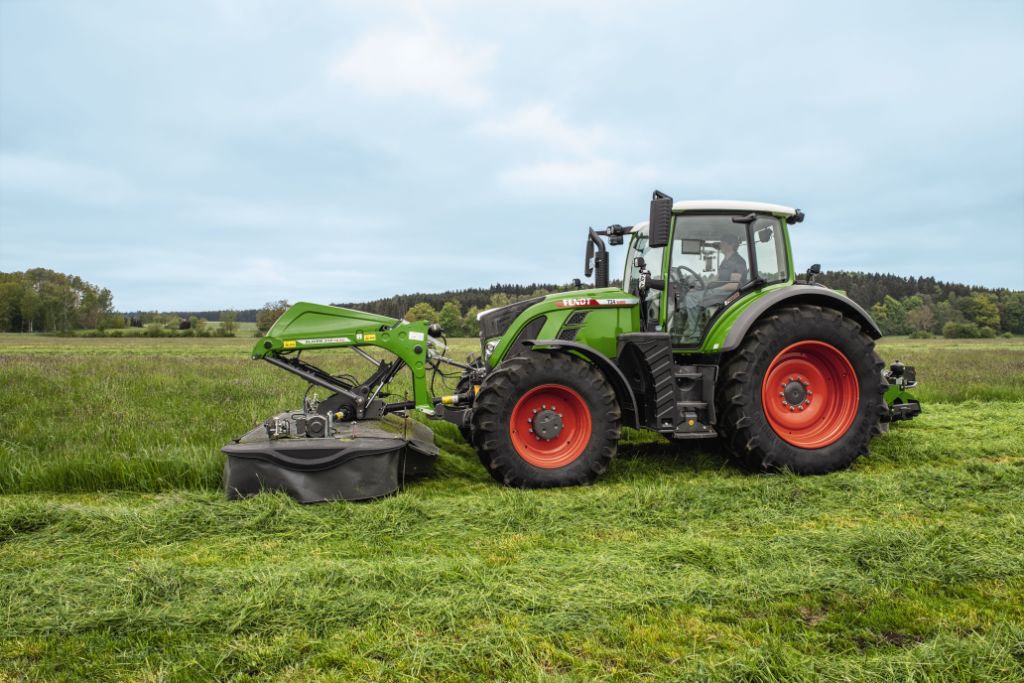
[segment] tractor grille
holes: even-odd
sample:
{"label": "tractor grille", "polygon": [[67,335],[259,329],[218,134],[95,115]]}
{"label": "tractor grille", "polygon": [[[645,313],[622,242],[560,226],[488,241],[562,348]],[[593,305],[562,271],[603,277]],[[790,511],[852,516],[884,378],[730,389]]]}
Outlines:
{"label": "tractor grille", "polygon": [[520,314],[529,307],[541,301],[544,297],[538,297],[491,310],[481,316],[479,320],[481,339],[485,339],[501,336]]}
{"label": "tractor grille", "polygon": [[523,354],[527,347],[523,342],[537,339],[546,321],[546,316],[542,315],[532,320],[525,325],[517,336],[515,340],[506,353],[504,358],[511,358]]}
{"label": "tractor grille", "polygon": [[579,328],[562,328],[559,332],[557,336],[559,340],[571,341],[575,340],[576,334]]}
{"label": "tractor grille", "polygon": [[578,326],[582,325],[586,318],[588,313],[587,311],[576,311],[568,318],[565,324],[566,327],[574,326]]}

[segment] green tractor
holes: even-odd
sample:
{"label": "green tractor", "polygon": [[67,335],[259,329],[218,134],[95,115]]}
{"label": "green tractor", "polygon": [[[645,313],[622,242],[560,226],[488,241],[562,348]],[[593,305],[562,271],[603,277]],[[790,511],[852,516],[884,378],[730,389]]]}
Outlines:
{"label": "green tractor", "polygon": [[[305,458],[325,465],[305,472],[337,471],[370,469],[368,459],[382,450],[355,434],[357,424],[398,418],[413,409],[456,424],[493,477],[505,485],[530,488],[590,484],[606,471],[616,453],[622,427],[648,429],[678,440],[719,438],[732,457],[756,468],[787,469],[800,474],[822,474],[848,467],[890,423],[920,414],[920,404],[906,391],[916,384],[914,369],[896,361],[887,371],[874,348],[881,331],[864,309],[841,293],[814,282],[818,265],[797,276],[790,247],[789,228],[803,220],[803,212],[786,206],[742,201],[676,201],[655,191],[648,222],[589,231],[584,269],[590,285],[485,311],[479,315],[481,356],[463,364],[445,356],[442,328],[425,322],[408,322],[354,310],[304,303],[293,305],[257,343],[252,354],[333,393],[323,401],[275,418],[224,449],[235,460],[234,491],[241,495],[275,485],[272,467],[293,468]],[[336,377],[301,358],[303,351],[350,347],[376,366],[367,381]],[[393,491],[404,473],[429,470],[414,458],[404,457],[385,475],[362,472],[363,493],[337,495],[346,498],[372,497]],[[426,373],[443,363],[462,372],[455,395],[431,396]],[[611,245],[629,244],[622,288],[610,287],[606,238]],[[383,388],[405,367],[412,373],[412,400],[388,403]],[[394,356],[390,361],[375,360],[363,347],[378,346]],[[247,466],[258,462],[264,475],[245,478]],[[430,456],[420,438],[418,455]]]}

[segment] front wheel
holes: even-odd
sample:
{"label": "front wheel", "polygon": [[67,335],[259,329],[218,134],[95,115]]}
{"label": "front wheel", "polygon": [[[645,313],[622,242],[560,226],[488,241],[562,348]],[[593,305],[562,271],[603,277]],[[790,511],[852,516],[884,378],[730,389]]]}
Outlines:
{"label": "front wheel", "polygon": [[880,422],[886,411],[881,371],[884,366],[874,349],[874,343],[856,322],[832,309],[808,305],[782,309],[758,322],[722,368],[718,398],[721,431],[727,447],[734,456],[756,467],[790,470],[799,474],[823,474],[847,467],[859,456],[868,452],[869,439],[880,433]]}
{"label": "front wheel", "polygon": [[474,403],[472,418],[472,439],[481,461],[495,479],[508,486],[534,488],[588,484],[604,473],[615,454],[620,430],[620,409],[614,392],[603,374],[591,364],[569,354],[553,352],[530,352],[504,362],[485,379]]}

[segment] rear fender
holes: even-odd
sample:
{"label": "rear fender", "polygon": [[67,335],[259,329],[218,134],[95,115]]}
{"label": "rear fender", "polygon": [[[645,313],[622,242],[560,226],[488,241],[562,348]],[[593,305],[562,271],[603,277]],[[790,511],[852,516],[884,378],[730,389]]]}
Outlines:
{"label": "rear fender", "polygon": [[587,345],[577,342],[553,339],[524,341],[524,345],[537,352],[571,351],[583,357],[601,370],[611,383],[623,414],[623,425],[639,429],[639,413],[635,395],[625,376],[615,363],[607,356]]}
{"label": "rear fender", "polygon": [[818,285],[793,285],[770,292],[759,298],[744,310],[731,326],[722,345],[716,352],[727,352],[738,348],[755,322],[779,308],[805,304],[816,305],[837,310],[858,323],[866,334],[874,340],[882,336],[880,329],[868,313],[857,303],[833,290]]}

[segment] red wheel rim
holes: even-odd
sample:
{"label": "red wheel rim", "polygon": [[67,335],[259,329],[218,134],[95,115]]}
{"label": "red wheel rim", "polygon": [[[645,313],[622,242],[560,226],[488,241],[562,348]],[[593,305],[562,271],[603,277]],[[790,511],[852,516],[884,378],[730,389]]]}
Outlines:
{"label": "red wheel rim", "polygon": [[791,345],[784,349],[774,358],[765,374],[762,387],[762,402],[767,419],[773,430],[787,443],[806,449],[819,449],[834,443],[848,431],[857,413],[859,402],[859,385],[854,369],[844,354],[830,344],[818,341],[802,341]]}
{"label": "red wheel rim", "polygon": [[527,462],[537,467],[549,469],[562,467],[576,460],[583,453],[590,438],[592,424],[590,411],[580,394],[564,385],[546,384],[535,387],[521,397],[513,408],[509,429],[512,444],[520,456]]}

